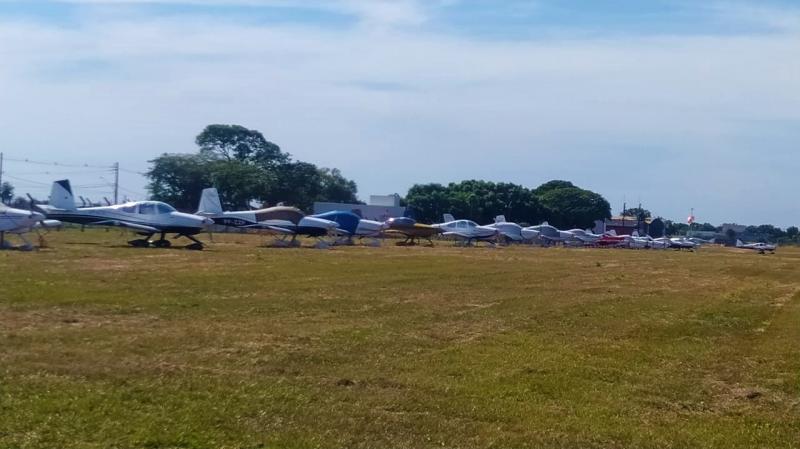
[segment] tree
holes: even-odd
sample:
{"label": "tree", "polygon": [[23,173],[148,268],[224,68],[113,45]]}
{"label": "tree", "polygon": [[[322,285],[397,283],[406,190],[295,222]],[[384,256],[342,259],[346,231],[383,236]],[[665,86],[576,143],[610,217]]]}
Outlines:
{"label": "tree", "polygon": [[533,193],[538,196],[541,196],[553,190],[565,188],[571,188],[576,187],[574,184],[568,181],[558,180],[551,180],[541,185],[534,190]]}
{"label": "tree", "polygon": [[339,169],[320,168],[319,171],[321,183],[321,191],[319,198],[326,201],[348,203],[354,204],[358,203],[357,192],[357,186],[355,182],[344,177]]}
{"label": "tree", "polygon": [[270,195],[270,189],[275,185],[275,178],[274,173],[265,170],[260,167],[236,160],[220,160],[208,162],[207,166],[211,185],[217,188],[220,194],[223,210],[237,210],[248,209],[253,200],[262,201]]}
{"label": "tree", "polygon": [[588,228],[593,226],[595,221],[610,218],[610,204],[599,194],[576,187],[551,189],[539,197],[542,204],[548,211],[549,223],[560,228]]}
{"label": "tree", "polygon": [[202,190],[212,185],[208,156],[201,154],[170,154],[166,153],[150,161],[151,167],[146,174],[150,181],[147,187],[153,199],[163,201],[171,204],[178,209],[186,211],[193,211],[197,208]]}
{"label": "tree", "polygon": [[229,161],[234,159],[244,162],[254,163],[266,168],[288,163],[290,159],[289,155],[282,152],[279,146],[265,139],[263,135],[257,130],[251,130],[239,125],[231,125],[213,124],[207,126],[196,138],[196,143],[200,148],[201,153],[218,157]]}
{"label": "tree", "polygon": [[726,236],[726,239],[728,244],[732,246],[736,244],[735,243],[737,239],[737,234],[735,230],[730,228],[725,232]]}
{"label": "tree", "polygon": [[13,200],[14,196],[14,189],[13,185],[8,182],[3,182],[0,186],[0,201],[4,204],[9,204]]}
{"label": "tree", "polygon": [[652,216],[650,211],[639,207],[632,208],[628,208],[622,211],[621,214],[622,216],[631,217],[635,217],[641,220],[643,220],[647,218],[651,218]]}
{"label": "tree", "polygon": [[314,164],[298,161],[293,161],[282,165],[276,168],[276,183],[270,191],[266,200],[272,204],[282,202],[288,205],[292,205],[304,210],[310,210],[314,201],[322,199],[322,177],[320,172]]}
{"label": "tree", "polygon": [[799,230],[797,226],[792,226],[787,228],[785,232],[787,237],[793,240],[797,239],[798,235],[800,235],[800,228]]}
{"label": "tree", "polygon": [[522,186],[509,183],[496,183],[478,180],[468,180],[457,183],[451,183],[445,187],[440,184],[413,185],[404,200],[417,220],[424,222],[440,222],[444,213],[449,213],[459,218],[469,219],[483,224],[492,223],[497,215],[502,214],[507,220],[528,223],[536,223],[543,219],[545,211],[532,191]]}
{"label": "tree", "polygon": [[409,190],[406,196],[406,203],[411,213],[418,221],[426,223],[435,223],[441,221],[443,213],[452,213],[450,207],[450,198],[448,189],[441,184],[433,183],[428,184],[415,184]]}
{"label": "tree", "polygon": [[200,148],[197,154],[165,154],[151,161],[151,168],[146,174],[150,181],[148,185],[152,198],[170,203],[182,210],[194,211],[197,206],[202,189],[213,186],[218,189],[224,210],[248,208],[253,200],[272,205],[281,202],[308,210],[315,201],[357,202],[357,187],[354,181],[345,178],[338,169],[319,168],[311,163],[294,161],[275,144],[266,140],[260,132],[237,125],[208,125],[195,139]]}

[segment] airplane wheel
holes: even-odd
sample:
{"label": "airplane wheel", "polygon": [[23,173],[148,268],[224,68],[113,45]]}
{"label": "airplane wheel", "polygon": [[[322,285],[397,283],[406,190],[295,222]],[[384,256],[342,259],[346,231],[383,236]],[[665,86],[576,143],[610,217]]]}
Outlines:
{"label": "airplane wheel", "polygon": [[186,249],[191,250],[195,250],[200,251],[198,250],[203,250],[203,245],[198,243],[193,243],[191,244],[186,246]]}
{"label": "airplane wheel", "polygon": [[156,248],[167,248],[171,247],[171,242],[167,240],[159,240],[152,243]]}
{"label": "airplane wheel", "polygon": [[147,247],[151,244],[150,243],[149,241],[145,239],[136,239],[128,242],[129,244],[130,245],[134,247],[138,247],[142,248]]}

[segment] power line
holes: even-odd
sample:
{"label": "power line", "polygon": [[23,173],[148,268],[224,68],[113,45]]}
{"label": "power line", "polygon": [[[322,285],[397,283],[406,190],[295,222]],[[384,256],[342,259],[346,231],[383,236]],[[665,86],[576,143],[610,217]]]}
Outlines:
{"label": "power line", "polygon": [[[109,166],[105,165],[65,163],[64,162],[35,160],[29,159],[5,158],[5,161],[21,164],[63,168],[69,168],[88,169],[90,170],[72,171],[53,171],[47,170],[40,172],[31,172],[19,173],[26,175],[44,175],[53,176],[86,175],[111,173],[115,176],[111,183],[102,176],[99,178],[109,184],[102,185],[98,184],[76,185],[76,188],[92,189],[109,188],[113,188],[112,193],[116,204],[119,199],[119,192],[121,188],[119,184],[119,176],[121,172],[142,176],[147,176],[144,172],[135,171],[121,168],[118,161]],[[39,186],[48,186],[49,184],[17,177],[5,175],[9,177],[20,181]],[[2,181],[2,176],[3,156],[0,152],[0,181]],[[139,196],[147,196],[133,191],[122,188],[132,194]]]}
{"label": "power line", "polygon": [[35,165],[54,166],[62,167],[79,168],[94,168],[109,169],[113,169],[113,166],[105,166],[89,164],[75,164],[65,163],[50,161],[39,161],[28,159],[5,158],[5,160],[11,162],[31,164]]}

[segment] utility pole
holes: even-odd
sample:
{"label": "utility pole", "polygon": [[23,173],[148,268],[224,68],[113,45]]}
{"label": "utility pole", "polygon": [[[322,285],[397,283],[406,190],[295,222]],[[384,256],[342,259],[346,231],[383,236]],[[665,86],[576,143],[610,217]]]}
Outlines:
{"label": "utility pole", "polygon": [[118,200],[119,180],[119,164],[120,163],[116,162],[113,167],[114,172],[115,176],[114,181],[114,204],[118,204]]}
{"label": "utility pole", "polygon": [[[3,166],[3,154],[4,153],[0,152],[0,188],[2,188],[2,184]],[[0,201],[1,204],[3,202],[1,198]]]}

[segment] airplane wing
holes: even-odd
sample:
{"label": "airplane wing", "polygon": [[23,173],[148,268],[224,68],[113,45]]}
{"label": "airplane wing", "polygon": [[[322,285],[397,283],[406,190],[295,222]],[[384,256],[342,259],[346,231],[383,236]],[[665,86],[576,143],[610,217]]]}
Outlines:
{"label": "airplane wing", "polygon": [[288,229],[284,227],[262,223],[247,224],[249,225],[238,226],[236,227],[243,229],[251,229],[270,230],[283,233],[294,233]]}
{"label": "airplane wing", "polygon": [[384,233],[392,235],[393,234],[401,235],[407,237],[411,237],[410,233],[401,230],[395,229],[387,229],[383,231]]}
{"label": "airplane wing", "polygon": [[465,239],[472,239],[476,237],[473,235],[462,232],[456,231],[450,231],[442,234],[442,235],[447,236],[453,236]]}
{"label": "airplane wing", "polygon": [[565,240],[560,237],[552,237],[540,234],[539,237],[540,238],[545,240],[554,241],[560,241]]}
{"label": "airplane wing", "polygon": [[523,240],[523,238],[521,235],[517,234],[508,233],[504,232],[499,233],[510,240],[519,241]]}
{"label": "airplane wing", "polygon": [[150,226],[133,223],[125,221],[115,220],[104,220],[102,221],[94,222],[86,225],[93,226],[118,226],[146,232],[160,232],[160,230],[154,227]]}
{"label": "airplane wing", "polygon": [[273,225],[253,225],[251,226],[246,226],[251,228],[254,227],[258,226],[259,229],[268,229],[279,233],[288,234],[296,234],[296,232],[287,228]]}

